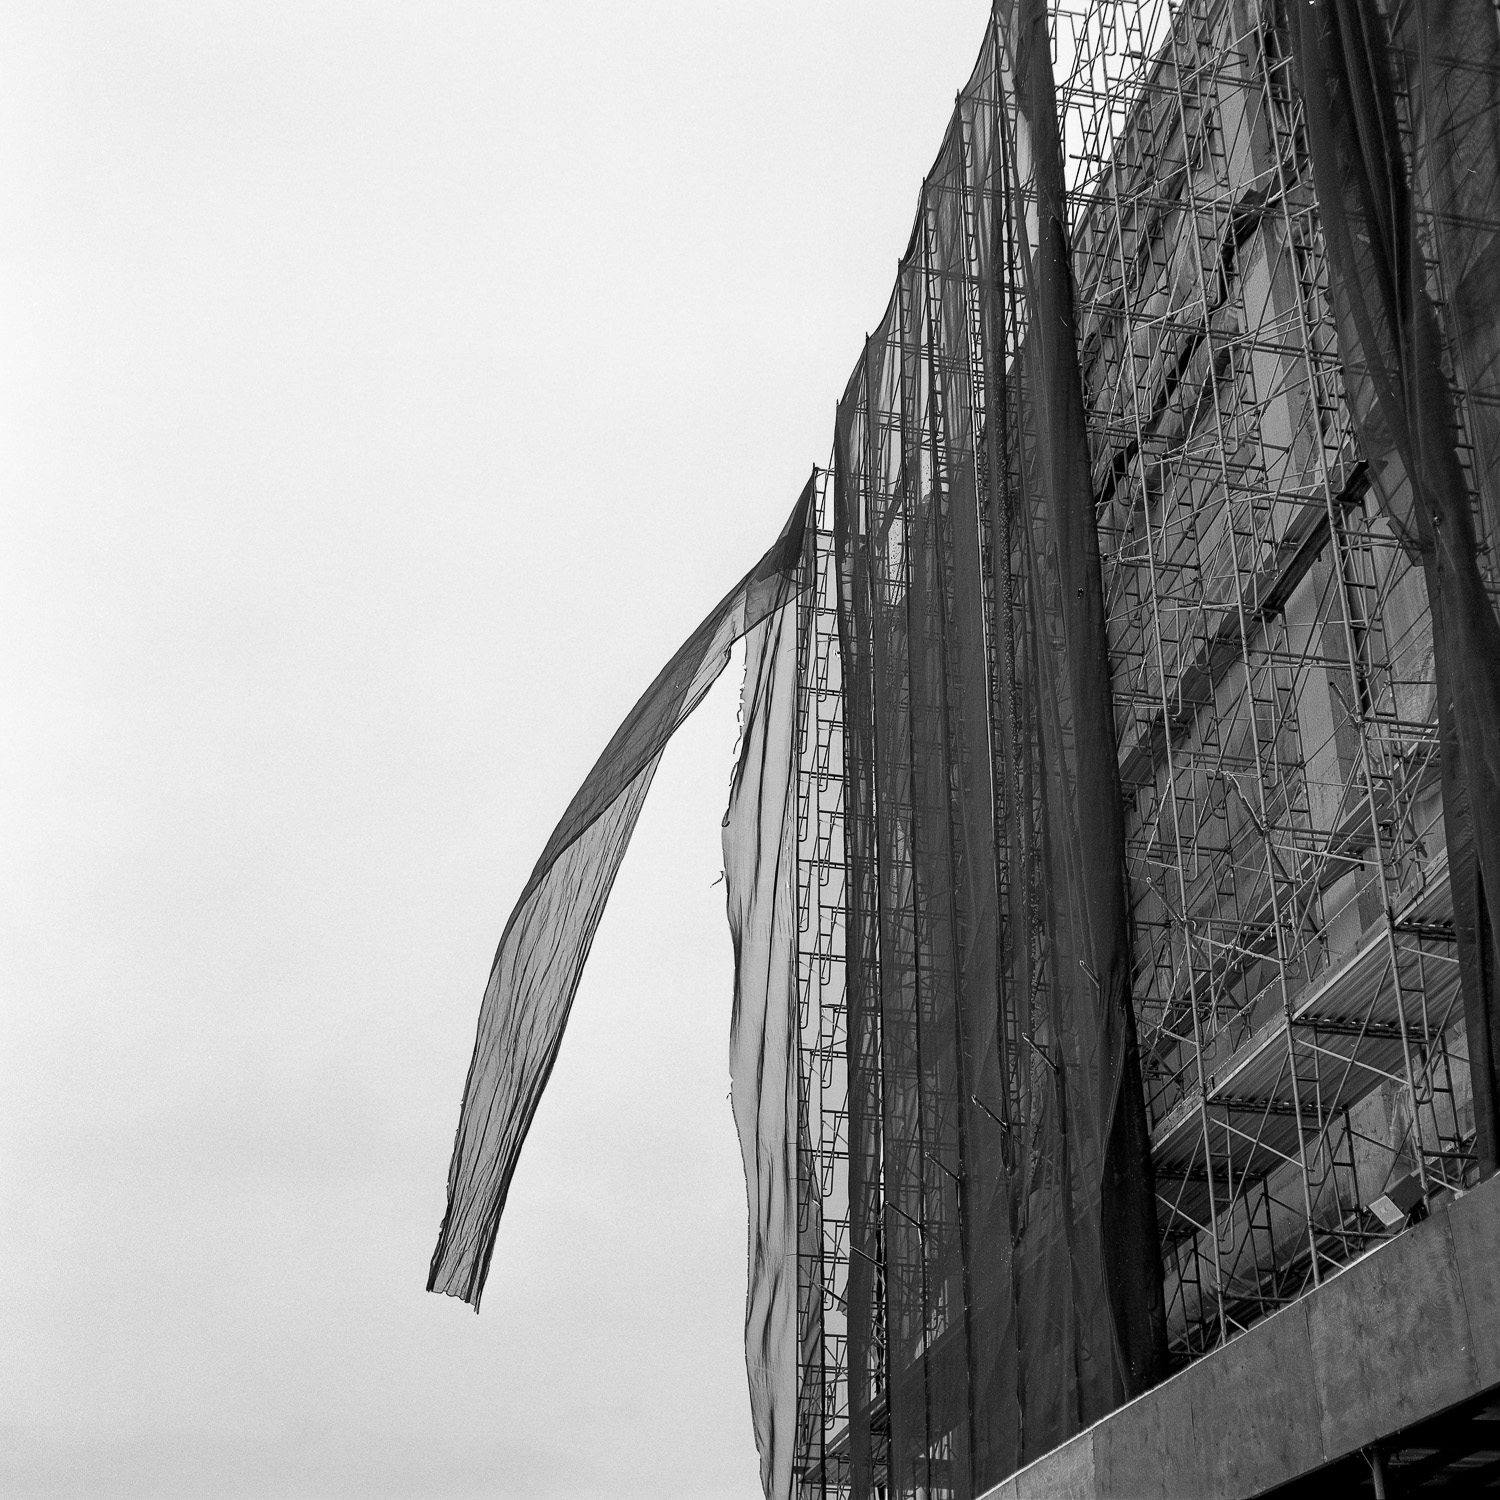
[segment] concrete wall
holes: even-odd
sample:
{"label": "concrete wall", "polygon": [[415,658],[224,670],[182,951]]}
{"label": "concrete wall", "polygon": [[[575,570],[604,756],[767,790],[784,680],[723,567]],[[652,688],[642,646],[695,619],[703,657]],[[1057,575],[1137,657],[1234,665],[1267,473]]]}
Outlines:
{"label": "concrete wall", "polygon": [[1500,1179],[1496,1177],[1343,1271],[1297,1303],[1280,1311],[988,1492],[984,1500],[1230,1500],[1259,1495],[1500,1383]]}

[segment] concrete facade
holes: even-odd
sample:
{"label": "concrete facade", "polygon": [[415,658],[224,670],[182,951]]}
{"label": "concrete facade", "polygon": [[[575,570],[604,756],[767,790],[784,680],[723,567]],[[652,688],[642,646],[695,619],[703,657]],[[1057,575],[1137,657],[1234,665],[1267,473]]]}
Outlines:
{"label": "concrete facade", "polygon": [[1235,1500],[1264,1494],[1500,1385],[1500,1183],[1497,1177],[1432,1214],[1430,1218],[1346,1268],[1324,1284],[987,1492],[985,1500]]}

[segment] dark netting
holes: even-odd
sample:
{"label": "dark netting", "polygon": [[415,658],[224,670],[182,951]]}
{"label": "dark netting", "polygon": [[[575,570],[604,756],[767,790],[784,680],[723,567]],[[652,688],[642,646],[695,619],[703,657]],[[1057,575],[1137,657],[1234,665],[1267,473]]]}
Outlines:
{"label": "dark netting", "polygon": [[835,451],[835,524],[846,723],[848,894],[849,1343],[847,1440],[852,1493],[974,1495],[1145,1387],[1163,1370],[1164,1330],[1150,1163],[1132,1016],[1122,817],[1102,597],[1066,238],[1061,157],[1045,10],[1001,7],[928,180],[896,289],[840,404]]}
{"label": "dark netting", "polygon": [[478,1306],[511,1176],[554,1061],[593,936],[666,742],[719,677],[734,641],[780,611],[797,592],[812,486],[800,498],[778,542],[695,630],[632,710],[586,779],[550,840],[504,930],[484,996],[449,1174],[448,1203],[427,1286]]}
{"label": "dark netting", "polygon": [[[1394,55],[1385,18],[1371,0],[1310,0],[1295,6],[1293,27],[1350,411],[1386,516],[1422,562],[1431,610],[1444,813],[1481,1169],[1494,1170],[1500,1148],[1500,1036],[1496,1024],[1496,933],[1500,931],[1500,627],[1480,573],[1474,512],[1443,344],[1465,386],[1470,473],[1493,516],[1500,384],[1500,242],[1496,235],[1496,15],[1485,0],[1450,0],[1400,8]],[[1397,71],[1404,73],[1409,114],[1405,143],[1397,110]],[[1419,208],[1432,219],[1429,246],[1419,237]],[[1444,318],[1433,301],[1434,284],[1447,293]]]}
{"label": "dark netting", "polygon": [[1500,542],[1500,228],[1500,32],[1494,7],[1485,0],[1446,0],[1399,8],[1395,58],[1407,92],[1414,193],[1430,224],[1431,277],[1438,283],[1446,338],[1465,398],[1465,430],[1471,453],[1471,478],[1481,494],[1486,538],[1492,548]]}

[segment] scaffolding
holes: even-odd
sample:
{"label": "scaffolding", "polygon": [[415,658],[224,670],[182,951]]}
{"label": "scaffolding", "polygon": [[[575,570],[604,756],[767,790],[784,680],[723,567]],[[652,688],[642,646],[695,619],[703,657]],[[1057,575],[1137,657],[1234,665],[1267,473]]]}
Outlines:
{"label": "scaffolding", "polygon": [[1141,1029],[1173,1352],[1182,1360],[1205,1352],[1396,1230],[1473,1170],[1473,1131],[1441,817],[1430,623],[1421,573],[1376,507],[1344,399],[1316,205],[1282,17],[1257,0],[1089,4],[1058,29],[1073,58],[1065,93],[1074,176],[1073,240],[1085,381],[1109,620],[1135,931],[1134,995]]}
{"label": "scaffolding", "polygon": [[[753,643],[724,850],[737,973],[730,1064],[751,1209],[746,1349],[766,1492],[969,1500],[1470,1187],[1494,1163],[1493,924],[1500,927],[1500,775],[1486,754],[1500,734],[1500,39],[1491,0],[1379,10],[1380,0],[1293,11],[1296,0],[1000,0],[923,190],[893,294],[838,403],[832,470],[814,472],[776,542],[690,635],[631,710],[564,813],[506,925],[485,992],[429,1286],[478,1305],[512,1173],[555,1057],[587,953],[662,751],[744,638]],[[1293,74],[1294,16],[1314,129]],[[1320,215],[1308,140],[1327,188]]]}
{"label": "scaffolding", "polygon": [[[1133,991],[1151,1136],[1171,1357],[1180,1367],[1280,1307],[1475,1181],[1474,1126],[1441,810],[1430,618],[1421,571],[1379,510],[1348,413],[1282,0],[1083,0],[1053,12],[1080,342],[1110,642],[1134,939]],[[925,1275],[932,1248],[903,1260],[898,1221],[875,1250],[850,1243],[850,1055],[844,961],[852,887],[845,838],[849,798],[833,540],[825,475],[819,496],[816,583],[803,599],[798,758],[802,1370],[797,1469],[801,1496],[850,1494],[850,1400],[865,1401],[877,1445],[902,1277]],[[965,405],[976,467],[985,406],[980,256],[960,247],[969,317],[925,379],[947,381],[951,406]],[[850,1276],[862,1256],[876,1297],[862,1368],[850,1372]],[[1481,542],[1493,542],[1468,437],[1475,416],[1459,370],[1452,372]],[[878,1161],[882,1202],[902,1218],[901,1161]],[[948,1234],[940,1174],[917,1238]],[[936,1464],[925,1480],[929,1497],[955,1492]],[[935,436],[921,459],[939,467],[948,451]],[[1428,246],[1442,225],[1418,202]],[[1434,255],[1429,286],[1441,310],[1444,291]]]}
{"label": "scaffolding", "polygon": [[851,1477],[847,1438],[849,1408],[848,1337],[850,1239],[848,1097],[848,1040],[845,969],[848,874],[845,844],[844,709],[828,472],[815,475],[813,581],[799,598],[798,714],[795,735],[797,774],[797,979],[799,1004],[798,1185],[798,1326],[805,1330],[800,1355],[797,1449],[804,1493],[848,1494]]}

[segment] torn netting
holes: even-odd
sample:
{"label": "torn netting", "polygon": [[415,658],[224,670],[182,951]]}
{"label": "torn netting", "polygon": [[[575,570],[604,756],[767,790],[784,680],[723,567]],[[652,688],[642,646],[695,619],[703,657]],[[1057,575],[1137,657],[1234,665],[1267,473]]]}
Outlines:
{"label": "torn netting", "polygon": [[798,590],[804,538],[814,487],[809,483],[775,545],[690,636],[632,710],[589,774],[554,832],[507,924],[485,991],[449,1174],[448,1204],[430,1271],[428,1289],[460,1297],[477,1308],[515,1164],[552,1067],[591,942],[663,748],[724,668],[734,641],[782,609]]}
{"label": "torn netting", "polygon": [[1044,5],[997,6],[989,38],[928,179],[894,295],[840,403],[835,444],[835,524],[846,723],[850,1245],[847,1439],[854,1495],[976,1494],[1149,1385],[1164,1371],[1165,1331],[1151,1166],[1133,1023],[1122,801],[1067,241],[1060,145]]}
{"label": "torn netting", "polygon": [[[1407,82],[1412,173],[1396,112],[1395,70],[1386,19],[1371,0],[1305,0],[1295,6],[1294,34],[1349,409],[1383,510],[1406,545],[1421,557],[1431,608],[1445,827],[1482,1173],[1494,1170],[1500,1153],[1500,1026],[1497,1021],[1495,934],[1500,934],[1500,626],[1480,572],[1470,486],[1459,453],[1455,393],[1442,362],[1446,336],[1461,383],[1476,486],[1494,524],[1500,431],[1500,245],[1493,231],[1500,191],[1496,104],[1500,78],[1495,12],[1486,0],[1441,0],[1402,9],[1395,55]],[[1433,266],[1424,258],[1413,188],[1432,221]],[[1430,289],[1435,280],[1448,294],[1441,319]]]}
{"label": "torn netting", "polygon": [[796,726],[799,700],[799,609],[782,608],[748,632],[741,746],[723,833],[727,904],[735,954],[735,982],[730,1055],[733,1107],[743,1155],[749,1210],[749,1243],[745,1341],[753,1420],[765,1494],[778,1497],[790,1495],[796,1436],[800,1369],[818,1362],[806,1344],[817,1330],[803,1314],[809,1299],[799,1295],[799,1240],[816,1242],[820,1232],[801,1166],[798,1073]]}

